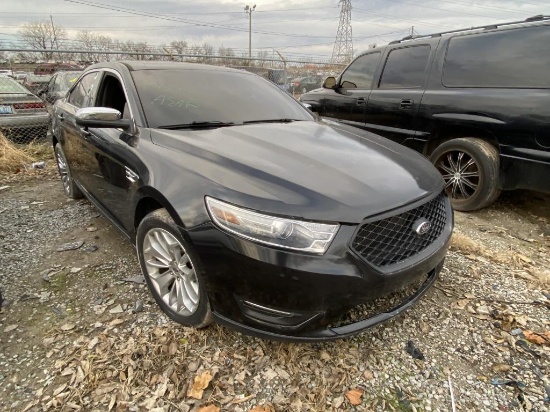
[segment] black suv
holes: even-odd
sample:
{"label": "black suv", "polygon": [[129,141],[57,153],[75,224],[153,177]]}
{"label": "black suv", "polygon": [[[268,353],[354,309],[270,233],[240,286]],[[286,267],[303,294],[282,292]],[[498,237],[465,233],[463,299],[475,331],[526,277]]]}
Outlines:
{"label": "black suv", "polygon": [[448,194],[452,197],[454,209],[465,211],[475,210],[491,204],[503,189],[519,188],[550,192],[550,55],[550,16],[536,16],[525,21],[507,23],[404,39],[365,52],[352,61],[338,78],[327,77],[321,89],[302,95],[300,100],[322,116],[336,118],[345,123],[371,131],[419,151],[428,156],[444,177]]}

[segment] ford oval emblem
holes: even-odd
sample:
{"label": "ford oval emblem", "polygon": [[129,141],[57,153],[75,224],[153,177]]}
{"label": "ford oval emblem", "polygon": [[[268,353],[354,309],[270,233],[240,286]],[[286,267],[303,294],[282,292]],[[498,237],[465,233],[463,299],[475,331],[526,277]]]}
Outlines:
{"label": "ford oval emblem", "polygon": [[431,222],[430,222],[424,218],[417,219],[414,223],[412,228],[414,232],[421,236],[425,234],[430,230],[432,226]]}

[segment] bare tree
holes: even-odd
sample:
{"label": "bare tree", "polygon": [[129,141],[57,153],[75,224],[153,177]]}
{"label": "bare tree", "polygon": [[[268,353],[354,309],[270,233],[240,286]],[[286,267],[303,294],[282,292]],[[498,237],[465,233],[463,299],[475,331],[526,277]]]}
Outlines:
{"label": "bare tree", "polygon": [[[174,54],[184,54],[188,52],[188,45],[186,41],[182,41],[181,40],[177,41],[173,41],[170,43],[170,47]],[[180,56],[175,59],[183,62],[183,58],[184,57]]]}
{"label": "bare tree", "polygon": [[55,53],[51,52],[51,50],[59,50],[61,41],[65,39],[67,35],[65,29],[60,26],[54,24],[53,21],[38,21],[24,24],[18,32],[26,44],[33,49],[46,50],[41,53],[41,57],[48,60],[52,59]]}

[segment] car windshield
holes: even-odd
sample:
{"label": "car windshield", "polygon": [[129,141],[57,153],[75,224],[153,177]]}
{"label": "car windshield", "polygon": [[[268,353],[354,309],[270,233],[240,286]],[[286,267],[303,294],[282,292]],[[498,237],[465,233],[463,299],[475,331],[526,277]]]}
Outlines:
{"label": "car windshield", "polygon": [[278,119],[293,120],[312,120],[313,116],[299,103],[276,86],[258,76],[244,72],[203,69],[172,69],[168,70],[147,70],[133,71],[132,75],[150,128],[199,123],[229,123],[240,124],[253,121],[273,121]]}
{"label": "car windshield", "polygon": [[25,88],[21,85],[15,81],[10,79],[3,79],[0,83],[0,94],[30,94],[30,92]]}

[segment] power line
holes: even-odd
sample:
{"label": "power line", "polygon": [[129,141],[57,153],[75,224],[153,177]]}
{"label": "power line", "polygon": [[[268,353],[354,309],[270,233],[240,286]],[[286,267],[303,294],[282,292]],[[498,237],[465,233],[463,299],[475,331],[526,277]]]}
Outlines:
{"label": "power line", "polygon": [[[67,2],[110,10],[127,13],[139,15],[146,17],[154,18],[164,20],[180,22],[199,27],[207,27],[226,30],[242,32],[247,32],[247,30],[238,27],[222,25],[187,19],[175,18],[137,10],[120,7],[113,7],[100,3],[81,0],[63,0]],[[255,30],[252,32],[259,34],[271,35],[289,37],[318,38],[330,38],[330,36],[317,36],[287,33],[265,31],[259,30]]]}

